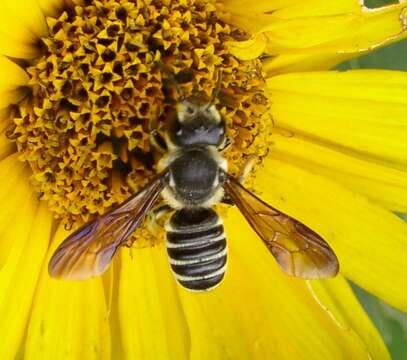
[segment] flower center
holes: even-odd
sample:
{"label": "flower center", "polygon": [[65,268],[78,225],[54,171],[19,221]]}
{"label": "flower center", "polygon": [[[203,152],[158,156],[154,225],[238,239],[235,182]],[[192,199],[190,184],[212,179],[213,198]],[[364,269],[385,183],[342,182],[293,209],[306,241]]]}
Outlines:
{"label": "flower center", "polygon": [[155,173],[155,166],[158,155],[150,144],[150,131],[162,129],[168,112],[177,101],[177,93],[168,80],[168,74],[159,63],[171,72],[186,94],[204,93],[210,98],[216,86],[217,74],[222,72],[222,83],[216,106],[226,120],[227,132],[233,143],[225,153],[231,173],[237,175],[248,158],[255,155],[259,160],[267,153],[268,122],[264,120],[267,107],[260,61],[240,61],[228,52],[224,42],[246,39],[244,32],[219,20],[213,3],[193,0],[148,1],[103,0],[99,1],[84,1],[84,5],[67,9],[57,18],[48,18],[49,36],[43,39],[43,55],[31,63],[26,69],[30,76],[30,95],[14,108],[13,125],[9,132],[9,138],[16,142],[21,159],[29,163],[33,171],[32,182],[42,199],[46,200],[53,211],[68,224],[85,221],[94,215],[103,213],[112,206],[121,202],[148,182]]}

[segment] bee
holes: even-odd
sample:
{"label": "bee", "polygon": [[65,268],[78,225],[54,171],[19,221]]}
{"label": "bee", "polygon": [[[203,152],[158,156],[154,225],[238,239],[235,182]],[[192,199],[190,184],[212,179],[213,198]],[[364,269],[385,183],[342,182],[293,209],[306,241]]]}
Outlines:
{"label": "bee", "polygon": [[316,233],[304,224],[269,205],[244,187],[239,180],[228,174],[228,164],[221,151],[226,144],[225,121],[212,101],[203,101],[202,97],[190,96],[180,100],[173,112],[168,115],[164,139],[159,141],[166,152],[157,165],[158,173],[145,187],[114,209],[86,224],[71,234],[56,250],[49,263],[49,273],[52,277],[78,280],[98,276],[105,272],[118,249],[125,244],[161,196],[172,212],[165,225],[167,251],[170,265],[177,281],[185,288],[192,291],[206,291],[219,285],[225,274],[227,263],[227,243],[222,219],[212,207],[226,199],[237,207],[274,257],[282,270],[289,275],[307,279],[331,277],[337,274],[339,267],[337,257],[328,244]]}

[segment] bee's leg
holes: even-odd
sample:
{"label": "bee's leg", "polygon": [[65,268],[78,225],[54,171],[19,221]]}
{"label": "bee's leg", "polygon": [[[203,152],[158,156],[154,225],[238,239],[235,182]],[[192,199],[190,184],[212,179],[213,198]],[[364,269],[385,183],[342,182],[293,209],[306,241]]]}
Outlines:
{"label": "bee's leg", "polygon": [[232,144],[233,142],[231,138],[227,136],[225,136],[224,140],[220,146],[218,147],[218,151],[222,153],[228,150]]}
{"label": "bee's leg", "polygon": [[163,154],[163,153],[167,152],[167,146],[166,142],[164,138],[159,132],[159,131],[155,129],[150,132],[150,142],[153,147],[159,152]]}
{"label": "bee's leg", "polygon": [[225,194],[222,199],[221,202],[223,204],[229,205],[231,206],[235,205],[234,201],[227,195]]}
{"label": "bee's leg", "polygon": [[149,212],[147,216],[147,227],[149,231],[150,231],[152,235],[158,238],[163,229],[164,224],[165,220],[170,214],[172,212],[172,208],[168,205],[164,204],[166,205],[161,205],[157,207],[156,207]]}
{"label": "bee's leg", "polygon": [[251,155],[247,160],[241,171],[239,176],[238,179],[241,184],[243,184],[248,176],[250,175],[254,167],[255,163],[257,159],[254,155]]}

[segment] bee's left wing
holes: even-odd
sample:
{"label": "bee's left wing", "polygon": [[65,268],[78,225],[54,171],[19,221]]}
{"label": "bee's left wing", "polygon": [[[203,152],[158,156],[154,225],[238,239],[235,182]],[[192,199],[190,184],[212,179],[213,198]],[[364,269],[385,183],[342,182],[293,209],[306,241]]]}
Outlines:
{"label": "bee's left wing", "polygon": [[53,277],[75,280],[80,280],[100,275],[106,270],[118,248],[126,243],[127,239],[135,230],[139,226],[145,215],[154,204],[165,185],[166,181],[166,172],[154,178],[147,186],[131,197],[125,202],[114,209],[84,225],[69,236],[57,249],[50,260],[48,268],[49,274]]}
{"label": "bee's left wing", "polygon": [[328,244],[317,234],[305,225],[294,219],[280,212],[267,204],[243,187],[237,180],[227,174],[224,186],[227,194],[233,201],[265,244],[277,261],[282,270],[288,274],[301,278],[312,279],[331,277],[335,276],[338,272],[339,266],[337,258],[335,254]]}

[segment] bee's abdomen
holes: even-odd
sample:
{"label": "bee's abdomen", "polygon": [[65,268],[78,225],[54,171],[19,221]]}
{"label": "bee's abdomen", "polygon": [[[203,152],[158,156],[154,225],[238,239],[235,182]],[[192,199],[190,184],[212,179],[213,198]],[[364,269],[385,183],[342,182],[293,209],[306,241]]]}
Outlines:
{"label": "bee's abdomen", "polygon": [[195,291],[201,291],[208,290],[218,285],[223,278],[225,272],[227,259],[227,249],[225,236],[222,222],[216,212],[210,209],[183,209],[175,212],[167,225],[167,250],[169,257],[171,267],[179,283],[187,289]]}

